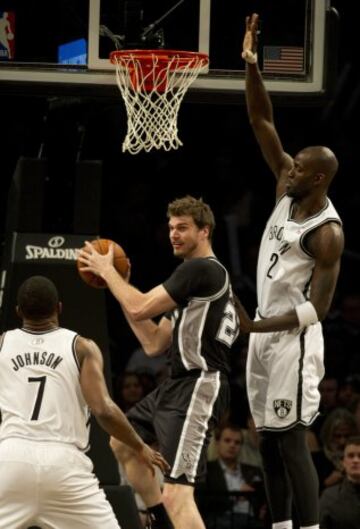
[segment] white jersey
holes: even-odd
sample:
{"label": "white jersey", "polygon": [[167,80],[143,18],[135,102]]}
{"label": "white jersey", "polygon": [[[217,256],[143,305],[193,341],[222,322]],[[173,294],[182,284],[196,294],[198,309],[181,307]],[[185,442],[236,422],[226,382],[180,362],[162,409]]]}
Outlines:
{"label": "white jersey", "polygon": [[328,197],[325,207],[316,214],[299,223],[291,218],[294,200],[284,194],[278,201],[267,223],[262,239],[259,253],[257,275],[258,309],[260,317],[265,318],[281,314],[304,302],[309,296],[310,283],[314,266],[314,259],[305,246],[305,237],[313,230],[323,224],[333,221],[341,224],[340,218]]}
{"label": "white jersey", "polygon": [[87,450],[89,441],[89,409],[82,394],[79,378],[80,373],[75,351],[76,332],[62,328],[58,328],[45,332],[35,332],[22,329],[17,329],[4,333],[0,351],[0,407],[2,419],[0,430],[0,440],[12,437],[71,444],[82,450]]}

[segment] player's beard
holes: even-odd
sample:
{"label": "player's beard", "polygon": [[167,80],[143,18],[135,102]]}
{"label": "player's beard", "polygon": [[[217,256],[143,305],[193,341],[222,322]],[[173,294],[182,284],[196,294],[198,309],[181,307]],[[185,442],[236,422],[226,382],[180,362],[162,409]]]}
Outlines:
{"label": "player's beard", "polygon": [[195,242],[186,242],[188,243],[183,243],[180,247],[176,248],[177,247],[173,247],[173,252],[176,257],[183,259],[190,258],[197,246]]}

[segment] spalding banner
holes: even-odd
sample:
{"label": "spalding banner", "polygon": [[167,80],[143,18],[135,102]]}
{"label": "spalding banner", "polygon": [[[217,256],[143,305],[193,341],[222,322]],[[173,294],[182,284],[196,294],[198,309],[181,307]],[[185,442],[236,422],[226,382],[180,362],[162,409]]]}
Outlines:
{"label": "spalding banner", "polygon": [[32,234],[16,233],[14,236],[14,242],[12,251],[11,262],[15,262],[19,263],[28,262],[59,263],[73,265],[76,260],[79,249],[84,246],[85,241],[94,239],[94,235],[79,235],[57,234]]}

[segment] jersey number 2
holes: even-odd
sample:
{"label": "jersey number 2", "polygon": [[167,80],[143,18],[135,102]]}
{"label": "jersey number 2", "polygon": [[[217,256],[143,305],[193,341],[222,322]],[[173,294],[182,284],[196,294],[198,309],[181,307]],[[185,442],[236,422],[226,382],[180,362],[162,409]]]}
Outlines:
{"label": "jersey number 2", "polygon": [[31,418],[31,420],[37,420],[39,416],[42,401],[43,397],[46,380],[46,376],[43,376],[39,377],[29,377],[28,380],[29,383],[35,383],[33,382],[39,383],[39,386],[37,395],[33,411]]}
{"label": "jersey number 2", "polygon": [[224,343],[230,348],[237,337],[239,333],[239,326],[238,317],[233,303],[229,301],[225,306],[224,315],[221,321],[218,331],[216,339]]}
{"label": "jersey number 2", "polygon": [[271,264],[269,268],[267,274],[267,278],[268,276],[271,280],[273,277],[273,276],[271,273],[272,270],[276,264],[279,258],[278,254],[273,252],[270,258]]}

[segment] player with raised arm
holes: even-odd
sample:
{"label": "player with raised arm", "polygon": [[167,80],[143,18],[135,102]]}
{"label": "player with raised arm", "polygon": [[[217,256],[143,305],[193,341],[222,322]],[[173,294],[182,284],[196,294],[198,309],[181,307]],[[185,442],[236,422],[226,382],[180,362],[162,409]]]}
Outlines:
{"label": "player with raised arm", "polygon": [[[132,455],[130,450],[114,450],[120,458],[131,482],[155,517],[154,529],[170,527],[161,508],[163,502],[176,529],[206,529],[194,501],[194,485],[206,470],[206,453],[211,431],[225,415],[229,405],[229,355],[232,345],[238,334],[239,326],[228,272],[215,256],[212,247],[212,235],[215,225],[214,216],[209,206],[200,199],[187,196],[174,201],[168,205],[169,233],[174,255],[184,260],[167,280],[146,293],[142,293],[124,280],[114,269],[112,250],[105,256],[97,253],[92,245],[88,244],[89,253],[81,250],[79,258],[84,263],[84,269],[99,274],[107,283],[112,293],[120,303],[131,327],[149,356],[155,356],[169,350],[172,374],[160,386],[132,408],[127,415],[143,439],[149,442],[157,438],[160,449],[171,466],[170,472],[166,475],[163,495],[154,493],[153,479]],[[159,323],[155,323],[151,318],[164,314]]]}
{"label": "player with raised arm", "polygon": [[312,146],[302,149],[294,158],[285,152],[274,123],[272,106],[257,63],[258,14],[247,17],[242,56],[246,62],[246,102],[250,122],[264,157],[276,179],[276,204],[265,228],[259,252],[257,274],[257,290],[258,306],[255,321],[250,320],[243,308],[239,305],[241,329],[251,333],[247,369],[247,386],[250,405],[257,429],[261,431],[261,446],[267,494],[273,521],[272,529],[292,529],[292,501],[294,500],[302,528],[319,529],[318,480],[306,442],[306,429],[317,417],[320,397],[318,385],[324,373],[323,360],[323,339],[321,322],[325,317],[331,304],[340,268],[340,260],[344,244],[341,220],[327,195],[328,188],[338,169],[338,162],[333,152],[326,146]]}
{"label": "player with raised arm", "polygon": [[157,465],[164,471],[169,467],[160,454],[145,444],[134,430],[124,414],[110,398],[104,378],[102,353],[94,342],[79,336],[73,331],[59,327],[59,314],[61,310],[56,287],[48,278],[41,276],[32,276],[21,285],[18,292],[17,311],[23,327],[6,332],[1,336],[0,359],[0,407],[2,420],[0,431],[0,459],[2,471],[0,486],[0,529],[16,529],[33,525],[58,529],[66,527],[73,529],[114,529],[120,526],[92,470],[92,462],[85,454],[89,447],[89,420],[91,411],[105,431],[130,447],[139,461],[146,466],[150,474],[154,473],[153,465]]}

